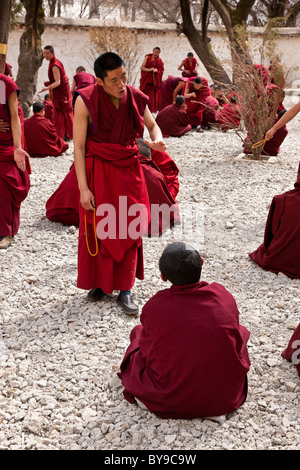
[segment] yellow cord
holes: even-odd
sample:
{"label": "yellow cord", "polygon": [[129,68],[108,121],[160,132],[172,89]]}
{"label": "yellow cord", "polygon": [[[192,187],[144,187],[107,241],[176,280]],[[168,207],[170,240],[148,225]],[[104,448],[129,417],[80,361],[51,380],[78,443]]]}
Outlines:
{"label": "yellow cord", "polygon": [[85,231],[86,243],[88,251],[91,256],[97,256],[98,252],[98,241],[96,233],[96,211],[94,208],[94,232],[96,247],[96,251],[95,253],[91,253],[88,242],[87,233],[87,227],[86,218],[86,214],[84,215],[85,227]]}
{"label": "yellow cord", "polygon": [[264,144],[265,143],[267,139],[264,139],[252,145],[252,149],[257,148]]}

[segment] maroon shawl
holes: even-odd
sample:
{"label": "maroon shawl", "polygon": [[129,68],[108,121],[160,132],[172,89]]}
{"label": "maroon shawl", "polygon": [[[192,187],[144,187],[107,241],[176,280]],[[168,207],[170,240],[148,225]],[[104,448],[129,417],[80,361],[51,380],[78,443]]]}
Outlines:
{"label": "maroon shawl", "polygon": [[24,131],[28,154],[32,157],[44,157],[51,156],[58,157],[70,147],[61,137],[59,137],[55,128],[51,121],[38,113],[34,113],[30,118],[25,119],[24,124]]}
{"label": "maroon shawl", "polygon": [[192,127],[189,121],[189,118],[187,113],[180,105],[174,104],[169,105],[159,112],[156,118],[156,122],[160,129],[164,137],[181,137],[185,134],[190,131]]}

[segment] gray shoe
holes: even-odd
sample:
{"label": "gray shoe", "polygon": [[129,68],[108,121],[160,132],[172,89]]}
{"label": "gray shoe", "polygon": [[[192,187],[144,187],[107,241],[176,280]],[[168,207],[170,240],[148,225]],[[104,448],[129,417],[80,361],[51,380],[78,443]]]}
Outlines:
{"label": "gray shoe", "polygon": [[117,299],[118,304],[122,307],[124,312],[128,315],[131,315],[137,317],[138,315],[138,307],[133,301],[131,294],[123,294],[122,296],[120,293]]}
{"label": "gray shoe", "polygon": [[99,301],[106,295],[101,288],[92,288],[88,293],[86,299],[91,302],[95,302]]}

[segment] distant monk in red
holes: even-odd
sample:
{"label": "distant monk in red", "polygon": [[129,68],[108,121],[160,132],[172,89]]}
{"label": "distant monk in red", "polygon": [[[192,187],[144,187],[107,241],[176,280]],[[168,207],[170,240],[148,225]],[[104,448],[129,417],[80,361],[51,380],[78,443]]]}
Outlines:
{"label": "distant monk in red", "polygon": [[18,233],[20,222],[20,210],[21,204],[27,196],[30,186],[29,176],[30,172],[29,155],[24,151],[25,143],[23,136],[23,113],[19,105],[18,100],[19,89],[14,81],[9,77],[0,73],[0,90],[1,94],[0,105],[0,114],[1,118],[0,123],[0,249],[5,249],[10,246],[13,238]]}
{"label": "distant monk in red", "polygon": [[44,83],[45,85],[41,92],[48,90],[54,106],[53,113],[53,122],[60,138],[71,140],[73,137],[73,119],[72,96],[71,94],[69,80],[67,76],[63,65],[55,56],[53,46],[49,45],[44,47],[43,53],[46,60],[49,61],[48,73],[49,81]]}
{"label": "distant monk in red", "polygon": [[300,376],[300,323],[292,335],[290,339],[287,347],[282,353],[282,357],[286,359],[287,361],[292,362],[295,366],[299,376]]}
{"label": "distant monk in red", "polygon": [[274,196],[269,211],[266,224],[263,243],[253,252],[249,255],[252,260],[265,270],[273,272],[277,274],[280,272],[291,278],[300,278],[300,220],[299,216],[300,198],[300,164],[299,166],[297,180],[294,186],[296,188],[279,195]]}
{"label": "distant monk in red", "polygon": [[183,84],[185,80],[180,77],[176,77],[170,76],[165,80],[164,80],[160,87],[158,91],[159,107],[158,105],[159,112],[167,106],[175,103],[177,95],[178,95],[182,87],[177,88],[179,84]]}
{"label": "distant monk in red", "polygon": [[86,72],[86,70],[83,66],[79,66],[76,70],[76,74],[73,76],[73,80],[71,88],[71,93],[73,94],[75,90],[78,90],[87,87],[87,86],[95,84],[95,79],[94,75],[91,74]]}
{"label": "distant monk in red", "polygon": [[182,72],[182,76],[185,77],[189,78],[197,76],[198,74],[197,68],[199,65],[196,58],[195,58],[193,52],[188,52],[187,57],[183,60],[178,68],[178,70]]}
{"label": "distant monk in red", "polygon": [[[287,126],[283,125],[285,126],[280,127],[274,134],[272,138],[265,143],[263,149],[261,153],[263,155],[277,156],[279,154],[280,148],[284,140],[288,134]],[[286,113],[286,110],[281,110],[276,119],[274,124],[276,124],[281,117]]]}
{"label": "distant monk in red", "polygon": [[53,124],[53,103],[50,99],[50,95],[48,94],[46,94],[44,98],[43,105],[44,103],[45,109],[45,118],[49,119]]}
{"label": "distant monk in red", "polygon": [[202,117],[201,127],[207,129],[209,129],[218,122],[218,110],[220,106],[218,99],[212,95],[210,95],[204,99],[203,104],[204,105]]}
{"label": "distant monk in red", "polygon": [[162,280],[171,282],[171,287],[161,290],[144,305],[140,318],[141,324],[133,328],[130,335],[130,344],[121,363],[119,376],[124,387],[124,396],[131,404],[136,402],[159,417],[173,419],[182,419],[222,417],[239,408],[245,401],[247,394],[247,375],[250,365],[247,348],[247,342],[250,335],[249,331],[239,324],[239,312],[233,296],[221,285],[215,282],[210,284],[200,280],[202,261],[198,251],[182,242],[175,242],[166,247],[159,261],[159,266]]}
{"label": "distant monk in red", "polygon": [[156,122],[160,128],[164,137],[181,137],[192,129],[186,109],[185,98],[182,96],[178,96],[176,99],[176,103],[168,106],[159,112],[156,118]]}
{"label": "distant monk in red", "polygon": [[159,56],[161,51],[159,47],[155,47],[152,53],[146,55],[142,64],[141,69],[140,89],[143,93],[149,97],[149,103],[148,105],[150,112],[155,113],[158,111],[158,90],[162,83],[162,79],[164,71],[164,64]]}
{"label": "distant monk in red", "polygon": [[[134,303],[131,292],[136,277],[143,280],[142,236],[146,232],[150,219],[149,199],[135,139],[144,134],[144,123],[148,130],[151,140],[145,142],[153,149],[165,151],[166,147],[162,139],[162,134],[147,106],[148,97],[137,89],[127,84],[127,73],[122,58],[111,52],[107,52],[97,58],[94,67],[96,78],[96,84],[77,91],[74,115],[74,161],[80,195],[79,216],[78,276],[77,287],[88,290],[88,301],[98,301],[115,290],[120,290],[117,300],[127,315],[134,315],[138,314],[138,306]],[[140,215],[136,215],[138,207]]]}
{"label": "distant monk in red", "polygon": [[203,110],[204,106],[203,105],[204,100],[212,93],[209,88],[207,79],[203,77],[194,77],[185,82],[183,87],[182,94],[185,98],[185,102],[187,106],[187,112],[191,126],[200,130],[201,130],[201,126]]}
{"label": "distant monk in red", "polygon": [[237,100],[235,97],[231,97],[229,103],[225,103],[223,107],[219,108],[217,118],[218,127],[225,131],[238,128],[240,126],[240,122],[241,116],[238,104],[237,105]]}
{"label": "distant monk in red", "polygon": [[68,173],[59,186],[46,202],[46,216],[50,221],[61,223],[65,225],[79,227],[79,195],[78,184],[74,165],[73,163]]}
{"label": "distant monk in red", "polygon": [[50,156],[58,157],[64,153],[69,147],[68,143],[63,140],[57,133],[56,129],[52,123],[45,116],[45,108],[44,104],[40,102],[33,103],[33,115],[29,118],[25,119],[24,124],[24,133],[28,152],[31,157],[36,157],[40,158]]}

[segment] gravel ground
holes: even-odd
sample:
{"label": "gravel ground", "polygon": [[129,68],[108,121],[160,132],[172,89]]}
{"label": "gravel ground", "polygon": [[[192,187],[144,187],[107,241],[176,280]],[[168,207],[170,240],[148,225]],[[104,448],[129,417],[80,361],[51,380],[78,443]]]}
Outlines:
{"label": "gravel ground", "polygon": [[[72,144],[66,154],[58,158],[32,159],[31,191],[22,206],[20,230],[11,247],[0,253],[1,271],[0,288],[0,450],[177,450],[300,450],[299,398],[300,382],[295,368],[280,356],[299,320],[299,281],[263,271],[251,261],[248,255],[262,242],[267,214],[273,196],[293,188],[299,161],[299,119],[295,118],[288,126],[289,132],[276,163],[240,161],[235,158],[242,152],[241,140],[235,132],[207,131],[203,134],[191,133],[180,139],[167,138],[168,151],[180,169],[180,190],[178,200],[184,213],[200,208],[198,227],[203,225],[205,234],[183,231],[183,237],[201,251],[204,261],[202,280],[220,282],[235,296],[240,313],[240,322],[250,330],[249,352],[252,365],[248,374],[249,390],[246,402],[223,423],[206,420],[162,420],[125,400],[116,373],[128,345],[130,331],[140,320],[126,317],[115,302],[117,292],[98,305],[90,304],[85,300],[86,293],[76,288],[77,262],[77,229],[49,222],[45,216],[45,203],[68,171],[72,160]],[[144,239],[145,280],[136,282],[133,293],[141,308],[160,287],[166,287],[159,279],[158,258],[171,236],[169,232],[160,239]],[[294,98],[286,97],[285,104],[287,108],[294,102]]]}

